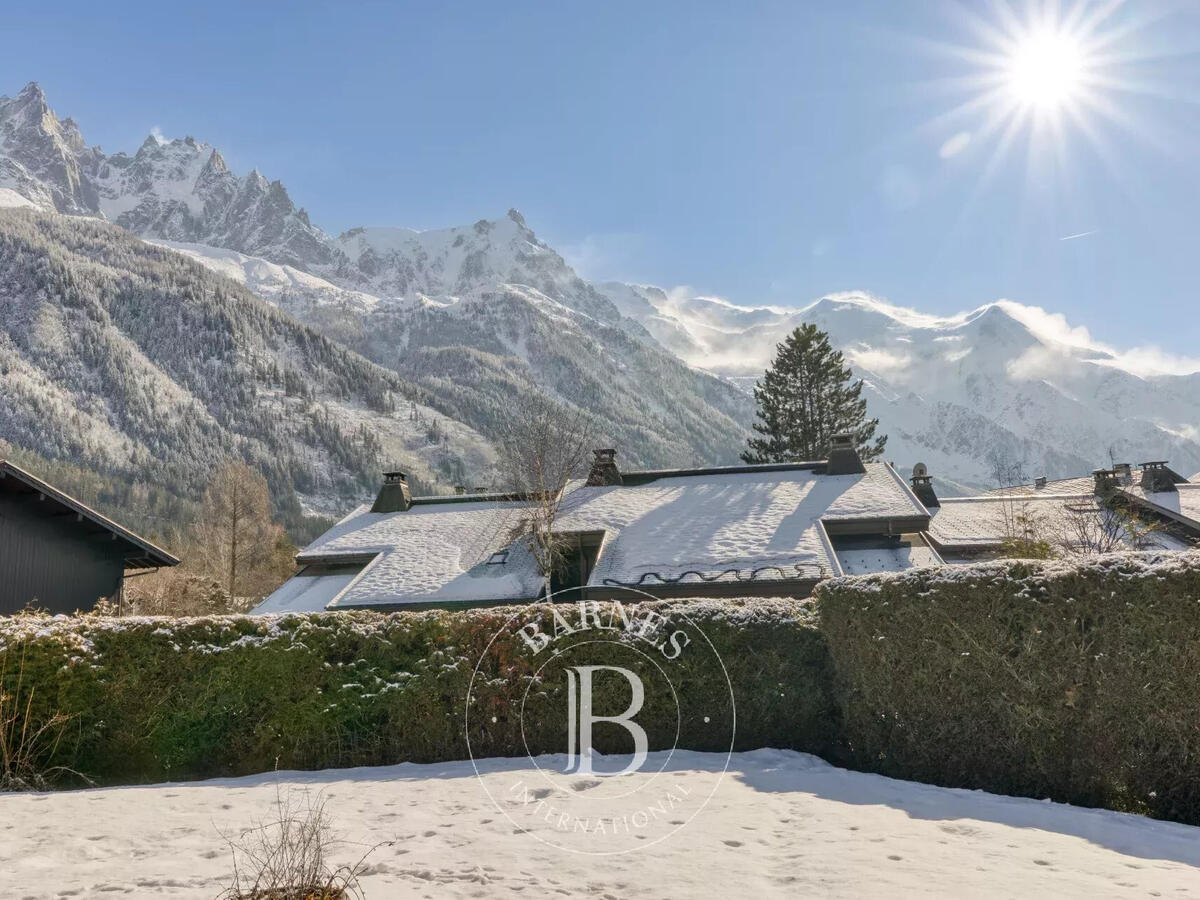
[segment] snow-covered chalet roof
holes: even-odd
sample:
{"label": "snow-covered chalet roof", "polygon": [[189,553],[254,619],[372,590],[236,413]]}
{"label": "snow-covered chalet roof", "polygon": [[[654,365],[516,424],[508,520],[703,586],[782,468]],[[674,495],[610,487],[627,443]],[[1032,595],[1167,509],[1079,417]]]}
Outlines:
{"label": "snow-covered chalet roof", "polygon": [[1200,483],[1186,483],[1176,485],[1176,490],[1170,491],[1146,492],[1139,484],[1126,487],[1122,490],[1134,499],[1165,515],[1169,518],[1180,522],[1193,530],[1200,531]]}
{"label": "snow-covered chalet roof", "polygon": [[[812,464],[638,474],[623,485],[597,487],[572,482],[561,503],[558,532],[601,534],[601,547],[588,587],[796,581],[823,577],[840,571],[828,532],[853,529],[889,533],[909,522],[923,528],[929,514],[890,465],[867,463],[863,474],[829,476]],[[543,584],[535,563],[520,537],[529,505],[523,501],[449,498],[441,502],[421,498],[407,511],[379,514],[361,506],[302,552],[297,561],[313,566],[312,575],[298,574],[255,611],[298,611],[306,604],[318,609],[452,602],[517,601],[535,599]],[[346,585],[343,570],[321,569],[339,561],[365,563],[361,573]],[[317,590],[293,583],[303,577],[329,578]]]}
{"label": "snow-covered chalet roof", "polygon": [[[1093,493],[1086,493],[1062,494],[1041,493],[1006,496],[991,494],[978,497],[941,499],[941,506],[932,510],[929,536],[942,551],[984,551],[996,549],[1006,538],[1026,534],[1033,539],[1053,541],[1071,541],[1077,531],[1071,520],[1080,515],[1108,515],[1099,505]],[[1167,534],[1156,534],[1151,538],[1157,548],[1170,550],[1186,549],[1187,544]],[[1141,488],[1123,488],[1130,493]]]}

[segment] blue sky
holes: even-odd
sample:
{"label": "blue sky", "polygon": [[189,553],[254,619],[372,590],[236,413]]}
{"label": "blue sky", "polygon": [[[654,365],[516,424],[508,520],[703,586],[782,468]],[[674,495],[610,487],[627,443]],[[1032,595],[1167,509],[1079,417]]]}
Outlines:
{"label": "blue sky", "polygon": [[1069,124],[1058,138],[1031,142],[1023,128],[1001,155],[999,134],[983,134],[989,107],[952,112],[983,92],[977,81],[985,67],[970,52],[987,44],[967,20],[1002,21],[1002,12],[988,3],[882,0],[811,3],[604,2],[299,3],[254,6],[210,0],[204,4],[60,3],[6,8],[0,93],[14,94],[27,80],[40,80],[58,114],[74,116],[90,143],[133,151],[154,126],[170,137],[193,136],[217,145],[237,172],[254,167],[284,182],[317,223],[333,233],[362,223],[436,228],[502,215],[511,205],[588,276],[692,287],[740,303],[802,304],[829,291],[863,289],[926,312],[948,313],[1002,297],[1060,312],[1101,340],[1120,346],[1155,344],[1176,353],[1200,357],[1200,316],[1196,316],[1200,179],[1200,4],[1149,0],[1119,6],[1096,30],[1107,38],[1104,98],[1114,115],[1082,114],[1094,137]]}

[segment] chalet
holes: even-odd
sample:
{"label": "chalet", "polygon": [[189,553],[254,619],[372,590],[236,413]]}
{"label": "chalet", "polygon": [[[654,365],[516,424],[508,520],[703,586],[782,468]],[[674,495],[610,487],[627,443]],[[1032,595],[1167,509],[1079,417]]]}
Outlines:
{"label": "chalet", "polygon": [[[1052,536],[1059,548],[1181,550],[1200,544],[1200,489],[1157,461],[1098,470],[1085,478],[1037,481],[971,497],[939,498],[928,470],[918,463],[908,482],[889,464],[861,462],[848,436],[837,436],[827,460],[784,464],[620,472],[614,449],[597,450],[589,477],[565,487],[554,529],[571,550],[551,581],[552,592],[571,588],[588,599],[689,596],[808,596],[819,580],[833,576],[965,563],[999,554],[1013,536]],[[356,509],[296,557],[300,571],[255,609],[257,613],[531,602],[544,594],[545,584],[526,540],[532,499],[519,494],[465,494],[413,498],[403,473],[389,473],[374,504]],[[1112,499],[1152,526],[1137,534],[1127,519],[1114,520]]]}
{"label": "chalet", "polygon": [[[914,483],[927,482],[914,489],[932,513],[928,537],[948,564],[963,563],[998,555],[1007,539],[1025,537],[1053,542],[1059,550],[1098,551],[1126,549],[1185,550],[1200,542],[1200,484],[1193,484],[1170,469],[1164,461],[1149,461],[1136,466],[1125,462],[1081,477],[1053,480],[1039,478],[1031,483],[1002,487],[977,496],[936,499],[927,473],[914,474]],[[1144,525],[1141,534],[1127,522],[1130,517]],[[1113,511],[1114,503],[1128,513],[1124,519]]]}
{"label": "chalet", "polygon": [[[566,563],[551,577],[553,591],[575,588],[590,600],[615,596],[808,596],[818,581],[833,575],[942,564],[926,537],[931,515],[904,479],[889,464],[861,462],[849,437],[840,437],[826,460],[785,464],[628,472],[618,471],[615,450],[598,450],[589,479],[569,484],[562,497],[555,530],[572,548]],[[417,606],[529,602],[543,594],[544,580],[524,538],[532,499],[512,494],[412,497],[403,473],[389,473],[375,503],[355,510],[297,556],[299,572],[254,610],[259,613],[367,608],[385,610]]]}
{"label": "chalet", "polygon": [[89,610],[101,599],[119,601],[127,571],[177,565],[180,560],[10,462],[0,460],[0,614],[13,614],[31,604],[55,614]]}

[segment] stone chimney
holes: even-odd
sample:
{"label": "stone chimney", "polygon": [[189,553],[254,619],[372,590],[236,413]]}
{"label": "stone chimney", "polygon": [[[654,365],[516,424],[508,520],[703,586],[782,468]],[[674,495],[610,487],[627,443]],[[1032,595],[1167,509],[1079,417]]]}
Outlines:
{"label": "stone chimney", "polygon": [[1129,462],[1115,463],[1113,470],[1118,479],[1124,484],[1130,484],[1132,481],[1132,467]]}
{"label": "stone chimney", "polygon": [[913,474],[911,480],[912,488],[915,495],[926,508],[940,507],[940,503],[932,484],[932,477],[928,473],[927,466],[923,463],[917,463],[913,468]]}
{"label": "stone chimney", "polygon": [[594,459],[586,482],[587,486],[604,486],[619,485],[623,483],[623,479],[615,461],[616,450],[611,448],[594,449]]}
{"label": "stone chimney", "polygon": [[467,494],[467,489],[465,485],[455,485],[454,488],[455,495],[461,496]]}
{"label": "stone chimney", "polygon": [[1046,488],[1048,481],[1047,476],[1038,476],[1034,482],[1034,488],[1040,490]]}
{"label": "stone chimney", "polygon": [[1140,463],[1142,471],[1140,485],[1146,493],[1159,492],[1177,492],[1175,485],[1181,480],[1167,465],[1167,461],[1151,461]]}
{"label": "stone chimney", "polygon": [[826,474],[831,475],[860,474],[865,473],[865,468],[857,451],[854,435],[850,433],[840,433],[832,436],[828,462],[826,468]]}
{"label": "stone chimney", "polygon": [[399,471],[384,472],[384,482],[371,509],[372,513],[390,513],[408,510],[412,504],[411,490],[407,482],[406,474]]}
{"label": "stone chimney", "polygon": [[1099,496],[1103,497],[1112,493],[1119,486],[1114,471],[1101,468],[1093,470],[1094,486],[1094,493]]}

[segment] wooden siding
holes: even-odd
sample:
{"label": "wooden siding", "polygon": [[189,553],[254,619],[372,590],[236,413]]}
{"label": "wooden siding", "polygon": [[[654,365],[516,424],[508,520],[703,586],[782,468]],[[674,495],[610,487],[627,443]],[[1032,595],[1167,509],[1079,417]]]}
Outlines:
{"label": "wooden siding", "polygon": [[66,512],[48,500],[38,500],[39,494],[11,495],[0,493],[0,614],[12,614],[35,600],[39,607],[55,613],[91,609],[97,600],[115,595],[122,583],[126,545],[108,533],[91,534],[79,528],[76,513]]}

